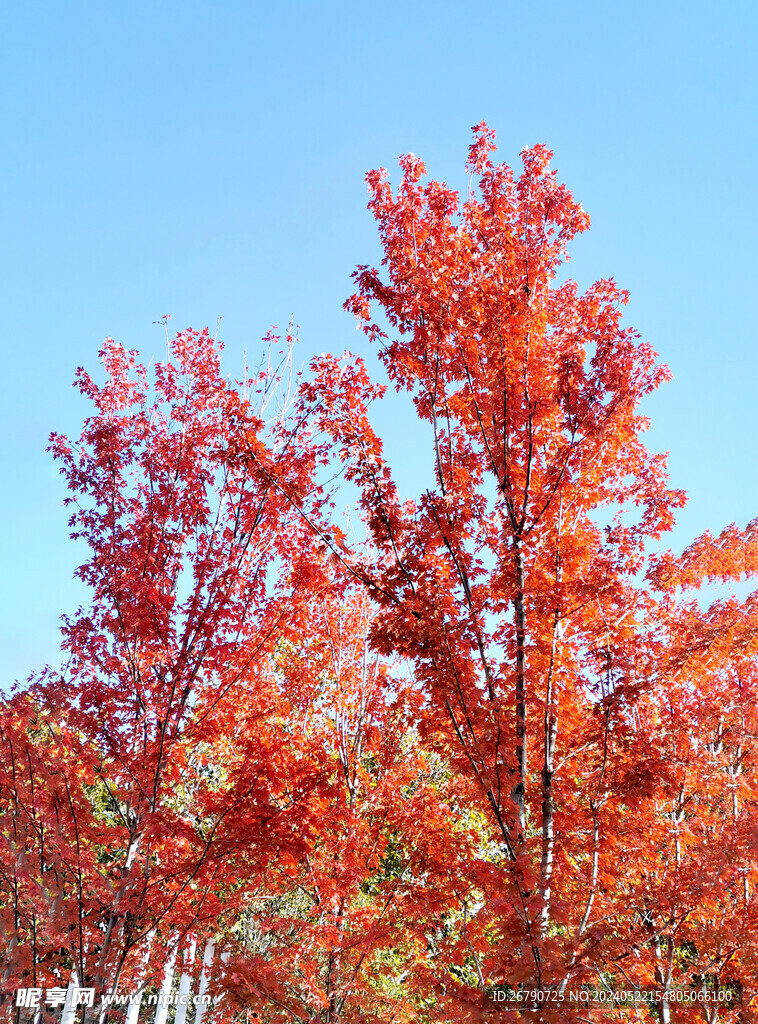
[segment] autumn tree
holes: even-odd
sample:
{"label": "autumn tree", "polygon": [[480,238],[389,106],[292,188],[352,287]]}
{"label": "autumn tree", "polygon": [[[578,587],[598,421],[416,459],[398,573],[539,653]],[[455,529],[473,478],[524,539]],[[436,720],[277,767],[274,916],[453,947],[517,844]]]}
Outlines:
{"label": "autumn tree", "polygon": [[[541,145],[524,151],[521,175],[493,162],[494,135],[481,123],[468,156],[471,184],[466,201],[438,181],[424,182],[425,165],[412,154],[401,159],[402,179],[394,193],[383,170],[368,174],[369,207],[378,221],[385,272],[363,266],[356,273],[357,290],[347,304],[376,346],[394,388],[411,396],[417,416],[427,427],[436,484],[413,501],[401,501],[367,411],[380,392],[358,361],[320,360],[311,390],[321,425],[357,487],[376,556],[345,559],[379,605],[372,641],[378,651],[407,658],[429,702],[421,719],[422,736],[452,767],[481,827],[481,847],[467,867],[463,913],[450,914],[437,965],[438,1019],[475,1018],[493,991],[543,990],[563,997],[572,987],[641,978],[665,999],[683,948],[692,953],[680,977],[705,978],[704,962],[721,958],[675,927],[678,914],[690,915],[703,892],[694,850],[691,889],[677,912],[661,888],[660,843],[687,811],[686,746],[704,729],[704,707],[713,710],[700,751],[720,748],[718,719],[737,670],[707,665],[675,690],[679,661],[693,652],[679,609],[660,591],[658,562],[651,557],[684,498],[667,484],[664,457],[647,451],[640,402],[670,376],[621,318],[627,294],[605,278],[583,293],[561,273],[571,239],[590,225],[588,216],[549,167],[550,152]],[[716,776],[722,783],[746,764],[743,727]],[[753,871],[755,843],[743,833],[731,843],[743,851],[737,874]],[[711,788],[699,806],[707,818],[724,798]],[[541,1019],[567,1020],[575,1010],[547,1006]],[[686,687],[705,695],[696,713]],[[644,979],[637,969],[639,959],[650,961]]]}
{"label": "autumn tree", "polygon": [[[88,546],[89,556],[77,573],[90,590],[91,604],[63,623],[64,672],[44,676],[27,696],[15,698],[2,718],[0,800],[4,823],[2,920],[8,941],[5,975],[19,985],[66,984],[71,976],[101,993],[148,982],[192,929],[215,928],[226,863],[237,850],[264,863],[273,851],[298,848],[298,796],[308,788],[309,763],[299,761],[297,740],[285,730],[281,690],[268,664],[275,646],[284,642],[294,613],[307,593],[314,563],[301,517],[293,512],[294,497],[306,491],[313,461],[305,441],[283,428],[287,378],[269,365],[240,389],[220,375],[219,350],[207,332],[183,331],[170,341],[167,361],[155,364],[153,383],[134,355],[109,339],[102,353],[107,382],[101,386],[80,370],[79,388],[95,409],[76,445],[55,434],[50,445],[68,483],[72,536]],[[244,705],[245,735],[238,738],[236,720]],[[238,739],[233,755],[218,769],[222,753]]]}
{"label": "autumn tree", "polygon": [[[0,922],[6,945],[5,977],[19,984],[64,983],[70,975],[103,991],[155,982],[165,962],[197,936],[214,936],[225,958],[214,966],[215,1018],[338,1024],[488,1020],[499,996],[504,1020],[750,1021],[756,1018],[750,985],[757,969],[756,598],[709,602],[704,586],[755,576],[758,566],[757,524],[697,539],[680,557],[660,549],[684,495],[669,487],[664,458],[645,447],[641,402],[670,375],[621,317],[627,294],[605,278],[582,293],[564,272],[570,241],[589,226],[588,216],[555,175],[545,146],[524,150],[520,174],[493,161],[494,135],[480,123],[469,153],[467,198],[426,177],[422,161],[409,154],[394,192],[383,170],[368,174],[370,206],[379,226],[384,270],[360,266],[349,307],[424,429],[435,484],[411,500],[402,500],[369,413],[385,391],[357,357],[320,357],[291,392],[273,363],[236,387],[220,375],[219,350],[207,332],[177,334],[151,382],[133,353],[107,341],[103,387],[81,371],[78,385],[95,410],[76,446],[56,435],[51,445],[69,484],[73,534],[90,552],[79,572],[93,600],[63,625],[66,666],[0,707]],[[367,535],[356,543],[336,525],[329,481],[341,475],[354,490]],[[651,1005],[576,1004],[580,988],[652,992]],[[709,997],[741,984],[743,1002],[718,1006]],[[683,988],[702,993],[700,1002],[676,1001]]]}

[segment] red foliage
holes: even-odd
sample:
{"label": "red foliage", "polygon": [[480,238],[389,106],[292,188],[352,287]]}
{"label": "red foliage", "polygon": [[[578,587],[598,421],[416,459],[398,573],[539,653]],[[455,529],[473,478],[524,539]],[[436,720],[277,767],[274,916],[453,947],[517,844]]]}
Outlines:
{"label": "red foliage", "polygon": [[[167,953],[196,935],[215,936],[226,958],[214,974],[218,1019],[346,1023],[485,1020],[500,995],[523,1000],[497,1011],[502,1020],[715,1020],[713,1004],[681,1002],[681,992],[745,986],[743,1005],[719,1009],[718,1020],[754,1020],[750,986],[758,968],[756,933],[756,598],[698,604],[702,583],[734,580],[757,572],[755,525],[699,538],[681,557],[656,550],[684,497],[668,486],[664,458],[647,450],[640,404],[669,374],[621,318],[627,295],[608,279],[582,292],[562,274],[569,244],[590,219],[555,175],[545,146],[524,151],[520,174],[493,162],[494,134],[481,123],[469,152],[470,194],[464,202],[409,154],[396,192],[382,170],[366,178],[384,252],[384,271],[360,266],[350,308],[427,432],[435,485],[403,502],[368,412],[383,392],[359,359],[320,357],[290,407],[276,407],[277,374],[265,371],[240,390],[220,376],[218,349],[207,333],[181,332],[152,376],[115,342],[106,343],[104,387],[80,370],[79,386],[96,408],[76,446],[56,435],[51,445],[69,484],[73,532],[91,551],[79,574],[92,591],[92,604],[64,622],[65,672],[48,675],[0,708],[0,922],[6,942],[5,978],[20,984],[65,982],[70,972],[102,991],[154,981]],[[369,543],[351,544],[318,477],[324,469],[354,484]],[[615,1007],[577,1001],[584,990],[648,990],[655,1006]]]}

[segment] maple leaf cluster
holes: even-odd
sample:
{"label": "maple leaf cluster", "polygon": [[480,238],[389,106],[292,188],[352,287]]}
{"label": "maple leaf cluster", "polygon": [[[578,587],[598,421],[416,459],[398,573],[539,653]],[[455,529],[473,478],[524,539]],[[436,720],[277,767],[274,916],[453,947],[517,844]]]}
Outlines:
{"label": "maple leaf cluster", "polygon": [[[289,379],[291,338],[251,379],[235,385],[220,374],[220,347],[208,332],[181,331],[151,374],[111,339],[103,347],[104,386],[80,370],[78,385],[94,409],[76,445],[55,434],[50,447],[67,480],[72,533],[90,552],[79,571],[92,602],[63,621],[64,670],[47,672],[0,706],[0,926],[3,987],[88,984],[101,994],[159,988],[170,958],[199,979],[201,940],[212,951],[210,1020],[351,1024],[462,1021],[506,1020],[756,1020],[753,980],[758,972],[757,597],[706,602],[699,593],[711,580],[732,583],[758,572],[758,522],[699,538],[680,557],[660,549],[685,496],[668,485],[665,458],[647,450],[640,403],[670,375],[621,317],[626,294],[607,279],[582,292],[562,272],[572,238],[589,227],[589,217],[558,179],[543,145],[524,151],[520,173],[493,162],[494,135],[483,123],[474,129],[465,202],[407,155],[394,192],[384,170],[366,176],[384,255],[382,268],[358,267],[350,309],[426,432],[435,485],[402,501],[369,411],[384,392],[357,356],[319,357],[303,379]],[[335,523],[334,478],[353,486],[366,535],[358,543]],[[645,994],[637,1003],[586,1002],[589,992]],[[122,1020],[108,1009],[85,1018]]]}

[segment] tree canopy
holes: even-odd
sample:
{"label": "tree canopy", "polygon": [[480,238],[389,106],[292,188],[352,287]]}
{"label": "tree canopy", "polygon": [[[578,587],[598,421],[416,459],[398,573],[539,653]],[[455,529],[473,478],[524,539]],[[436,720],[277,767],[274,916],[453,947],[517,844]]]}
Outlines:
{"label": "tree canopy", "polygon": [[[358,267],[350,309],[425,432],[435,483],[411,499],[401,498],[370,412],[384,392],[358,356],[320,357],[301,378],[291,376],[291,339],[269,338],[271,357],[253,379],[234,384],[220,374],[220,347],[208,332],[181,331],[151,372],[113,340],[105,343],[103,386],[80,369],[78,385],[94,409],[77,443],[53,434],[50,448],[67,480],[72,533],[89,547],[80,572],[92,602],[63,621],[63,669],[49,670],[0,706],[0,925],[4,950],[4,987],[90,985],[101,996],[158,986],[171,956],[198,975],[197,942],[213,940],[212,1019],[337,1024],[487,1020],[596,1021],[748,1021],[756,1018],[751,986],[758,967],[756,809],[756,597],[709,602],[698,593],[711,580],[735,582],[758,571],[758,521],[697,538],[679,557],[661,545],[685,496],[668,485],[665,458],[648,450],[640,403],[670,375],[621,317],[627,294],[607,279],[582,292],[564,273],[569,244],[590,219],[552,169],[545,146],[524,150],[520,172],[493,161],[494,134],[480,123],[469,152],[467,199],[432,179],[413,154],[401,159],[402,180],[394,192],[384,170],[366,176],[383,252],[382,268]],[[357,540],[335,524],[335,479],[353,485],[365,534]],[[118,1010],[103,1008],[82,1019],[117,1020]]]}

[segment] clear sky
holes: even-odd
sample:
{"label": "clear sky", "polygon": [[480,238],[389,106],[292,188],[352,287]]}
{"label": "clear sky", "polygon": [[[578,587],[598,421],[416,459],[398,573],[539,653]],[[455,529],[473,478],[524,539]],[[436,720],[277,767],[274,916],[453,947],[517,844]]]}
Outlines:
{"label": "clear sky", "polygon": [[[670,451],[672,481],[691,495],[672,543],[679,548],[700,531],[758,516],[754,449],[756,434],[756,293],[758,6],[747,2],[478,2],[279,2],[125,0],[121,3],[27,0],[4,5],[0,17],[4,189],[1,196],[3,337],[2,424],[0,687],[57,658],[57,617],[83,600],[71,574],[84,553],[68,541],[62,482],[45,449],[51,429],[76,435],[88,410],[70,386],[77,365],[96,369],[98,348],[108,334],[150,358],[166,346],[155,320],[170,312],[174,328],[221,324],[227,370],[236,377],[270,325],[300,324],[302,362],[321,351],[363,350],[362,338],[342,308],[355,264],[377,262],[379,245],[366,204],[364,173],[410,150],[423,157],[432,175],[462,188],[470,126],[484,118],[498,133],[499,157],[512,164],[524,146],[542,141],[555,151],[554,166],[592,216],[593,229],[574,244],[572,272],[582,284],[611,275],[633,295],[627,318],[671,365],[675,379],[649,403],[652,447]],[[428,456],[404,445],[398,425],[403,406],[389,401],[381,416],[407,491]]]}

